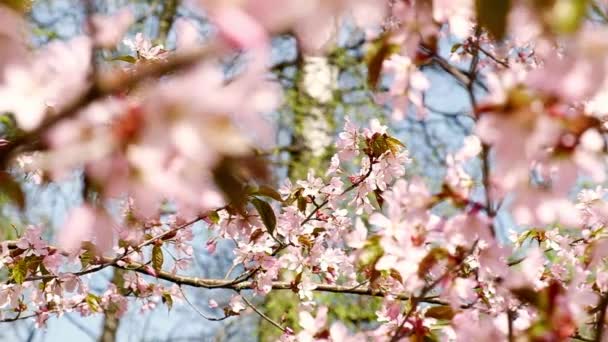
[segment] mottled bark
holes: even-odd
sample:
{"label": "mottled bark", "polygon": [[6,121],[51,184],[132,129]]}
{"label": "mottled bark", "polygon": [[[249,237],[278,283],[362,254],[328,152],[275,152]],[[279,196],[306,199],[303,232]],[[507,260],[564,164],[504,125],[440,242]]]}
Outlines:
{"label": "mottled bark", "polygon": [[168,0],[163,2],[163,10],[159,17],[159,24],[158,41],[164,44],[172,27],[177,15],[177,10],[180,4],[180,0]]}
{"label": "mottled bark", "polygon": [[[328,165],[333,149],[331,142],[335,132],[335,100],[334,91],[337,86],[338,69],[326,57],[310,57],[302,54],[301,49],[295,62],[297,70],[293,80],[294,88],[287,96],[287,107],[292,114],[292,125],[290,146],[297,147],[288,151],[287,175],[291,179],[306,179],[307,174],[312,168],[317,176],[323,176]],[[292,327],[297,326],[297,317],[299,298],[295,293],[286,292],[272,292],[266,296],[260,306],[264,312],[282,325]],[[260,320],[258,327],[258,337],[260,341],[273,341],[277,339],[280,331],[273,328],[266,320]]]}
{"label": "mottled bark", "polygon": [[[166,44],[167,38],[173,24],[177,15],[177,10],[180,4],[181,0],[168,0],[163,2],[163,9],[159,16],[159,28],[157,37],[157,41],[162,44]],[[106,313],[103,320],[102,332],[98,340],[100,342],[115,342],[121,319],[112,313]],[[112,283],[118,286],[122,279],[123,270],[116,269],[112,279]]]}
{"label": "mottled bark", "polygon": [[[104,319],[102,328],[102,332],[98,340],[100,342],[115,342],[120,324],[120,318],[115,315],[114,313],[106,312]],[[117,285],[122,282],[122,278],[123,270],[115,269],[112,279],[112,283]]]}

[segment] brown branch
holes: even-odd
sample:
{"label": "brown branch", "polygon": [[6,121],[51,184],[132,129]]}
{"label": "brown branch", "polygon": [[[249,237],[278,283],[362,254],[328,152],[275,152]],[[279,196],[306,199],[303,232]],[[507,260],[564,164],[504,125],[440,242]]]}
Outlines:
{"label": "brown branch", "polygon": [[571,338],[577,340],[587,342],[594,342],[594,340],[589,338],[587,338],[583,336],[578,333],[576,334],[571,336]]}
{"label": "brown branch", "polygon": [[175,18],[177,14],[177,10],[180,4],[180,0],[168,0],[163,2],[163,10],[159,18],[159,23],[158,40],[161,44],[165,44],[170,30],[173,25]]}
{"label": "brown branch", "polygon": [[598,312],[596,324],[595,331],[594,341],[601,342],[602,340],[604,329],[606,312],[608,308],[608,292],[601,297],[600,303],[598,307],[599,312]]}
{"label": "brown branch", "polygon": [[508,309],[507,311],[508,329],[508,342],[515,342],[514,330],[514,326],[513,325],[515,317],[515,313],[512,309]]}
{"label": "brown branch", "polygon": [[[255,289],[255,282],[251,281],[243,281],[235,283],[233,280],[210,278],[202,278],[179,275],[164,271],[156,272],[156,275],[150,274],[143,264],[131,262],[130,264],[122,266],[114,264],[113,267],[128,270],[155,277],[181,286],[184,285],[198,288],[215,289],[228,289],[237,291]],[[409,300],[411,296],[401,293],[393,293],[385,292],[368,287],[358,285],[354,287],[350,286],[327,284],[314,284],[313,291],[335,293],[362,295],[367,296],[384,297],[390,295],[401,300]],[[294,290],[294,283],[286,281],[274,281],[272,284],[272,290]],[[446,304],[432,297],[421,297],[421,301],[432,304]],[[106,258],[107,263],[113,259]]]}
{"label": "brown branch", "polygon": [[63,316],[73,325],[83,333],[88,336],[91,340],[95,341],[96,339],[96,334],[90,328],[79,321],[79,320],[68,313]]}
{"label": "brown branch", "polygon": [[486,50],[478,44],[477,43],[477,48],[485,55],[495,62],[496,63],[506,68],[509,68],[509,65],[507,61],[505,60],[501,60],[499,59],[488,51]]}
{"label": "brown branch", "polygon": [[[118,330],[121,324],[121,317],[114,312],[109,311],[104,314],[102,326],[101,333],[98,338],[93,339],[99,342],[115,342],[116,340]],[[115,269],[112,278],[111,283],[115,285],[119,284],[123,277],[124,270]]]}
{"label": "brown branch", "polygon": [[[482,163],[482,181],[484,189],[486,211],[489,218],[492,220],[489,229],[492,236],[496,239],[496,231],[493,218],[497,215],[496,214],[491,196],[490,155],[490,147],[487,143],[482,143],[481,159]],[[472,51],[473,57],[469,69],[469,76],[471,80],[467,86],[467,94],[468,92],[472,112],[475,112],[477,106],[477,102],[474,89],[474,82],[477,77],[477,68],[479,60],[479,54],[480,50],[479,41],[482,31],[480,26],[476,26],[474,46],[476,48]]]}
{"label": "brown branch", "polygon": [[[101,263],[87,270],[71,273],[76,276],[80,276],[99,271],[110,266],[121,269],[133,271],[148,275],[174,283],[178,285],[184,285],[201,288],[214,289],[220,288],[225,289],[230,289],[238,291],[256,288],[254,281],[248,281],[259,269],[250,270],[232,280],[203,278],[182,276],[163,271],[154,274],[150,274],[143,264],[133,262],[124,266],[119,266],[119,261],[124,261],[127,256],[136,251],[144,247],[152,244],[177,231],[195,223],[205,217],[201,216],[147,240],[141,243],[141,244],[117,257],[99,257]],[[358,285],[354,287],[340,285],[324,284],[316,284],[314,291],[382,297],[389,295],[401,300],[409,300],[411,296],[401,293],[390,293]],[[294,286],[293,282],[281,281],[276,281],[272,283],[272,288],[276,290],[293,290]],[[57,278],[57,275],[39,275],[26,278],[25,281],[32,281]],[[434,298],[425,297],[420,299],[421,302],[443,305],[444,303]],[[16,241],[7,241],[8,248],[16,248]],[[58,248],[50,246],[49,249],[54,250]],[[354,184],[360,184],[362,180]]]}
{"label": "brown branch", "polygon": [[229,315],[225,315],[220,317],[211,317],[206,315],[195,306],[187,297],[187,296],[180,285],[179,289],[186,303],[200,316],[209,321],[222,321],[230,317]]}
{"label": "brown branch", "polygon": [[24,311],[18,311],[16,316],[8,318],[0,319],[0,323],[10,323],[18,321],[36,317],[41,314],[45,313],[49,315],[54,314],[58,314],[68,312],[70,312],[75,309],[80,305],[87,302],[84,300],[78,302],[67,308],[57,308],[46,311],[47,312],[37,313],[35,312],[27,315],[23,315]]}
{"label": "brown branch", "polygon": [[[256,283],[250,280],[260,269],[259,267],[245,272],[232,280],[222,279],[212,279],[182,276],[163,271],[155,272],[150,270],[140,263],[131,262],[127,265],[119,265],[119,261],[126,261],[126,257],[132,253],[163,239],[173,233],[202,219],[208,215],[204,215],[196,218],[186,223],[147,240],[117,257],[98,257],[96,262],[101,262],[92,268],[71,274],[78,276],[96,272],[111,266],[120,269],[141,273],[179,285],[184,285],[201,288],[214,289],[229,289],[237,291],[255,289]],[[355,287],[327,284],[314,284],[314,291],[336,293],[383,297],[388,295],[401,300],[410,300],[411,296],[401,293],[389,293],[363,286],[359,284]],[[341,193],[346,194],[356,188],[371,175],[374,160],[371,160],[369,169],[363,176]],[[271,289],[278,290],[294,290],[294,283],[285,281],[274,281]],[[315,204],[315,209],[300,224],[305,224],[321,209],[327,204],[327,200],[320,204]],[[57,275],[38,275],[28,277],[24,281],[32,281],[57,278]],[[417,300],[431,304],[446,305],[433,297],[428,297],[419,296]],[[16,241],[5,242],[9,248],[16,248]],[[287,245],[281,245],[271,255],[275,255]],[[49,250],[57,250],[57,247],[49,246]]]}
{"label": "brown branch", "polygon": [[467,71],[461,69],[451,64],[447,60],[436,53],[430,50],[423,46],[418,47],[426,54],[430,55],[435,65],[439,67],[454,78],[461,84],[466,88],[470,83],[471,85],[475,84],[487,91],[488,90],[485,84],[484,84],[474,77]]}
{"label": "brown branch", "polygon": [[[370,176],[373,170],[373,165],[375,164],[375,160],[370,156],[370,163],[369,168],[366,173],[366,174],[352,184],[339,195],[342,196],[358,187],[361,184]],[[320,205],[315,204],[315,209],[300,223],[300,227],[310,221],[317,212],[329,203],[329,199],[325,199]]]}
{"label": "brown branch", "polygon": [[401,331],[405,324],[411,316],[416,310],[419,303],[424,302],[427,297],[428,293],[431,291],[448,276],[449,276],[451,272],[459,270],[463,265],[466,258],[474,252],[478,244],[479,240],[476,240],[470,250],[462,257],[460,262],[449,267],[447,269],[444,273],[432,282],[424,286],[421,291],[419,296],[411,297],[411,304],[409,310],[405,314],[405,316],[395,331],[395,333],[390,340],[391,342],[395,342],[399,340],[402,336]]}
{"label": "brown branch", "polygon": [[[209,214],[205,214],[197,217],[175,228],[166,231],[141,243],[137,246],[126,251],[119,256],[113,258],[105,257],[99,257],[104,262],[88,269],[82,271],[70,273],[62,273],[64,276],[68,274],[79,276],[97,272],[108,267],[117,265],[119,261],[123,261],[128,256],[135,252],[140,250],[144,247],[153,244],[158,241],[162,240],[166,237],[199,221],[205,218]],[[58,277],[58,275],[48,274],[46,275],[39,275],[27,277],[23,282],[27,282],[41,280],[54,279]],[[16,241],[5,241],[4,243],[10,248],[16,248]],[[53,246],[49,246],[48,250],[60,250]]]}

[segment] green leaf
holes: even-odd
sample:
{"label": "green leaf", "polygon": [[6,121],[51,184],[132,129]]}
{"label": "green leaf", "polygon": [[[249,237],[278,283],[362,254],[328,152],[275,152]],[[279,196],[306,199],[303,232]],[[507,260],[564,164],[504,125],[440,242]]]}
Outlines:
{"label": "green leaf", "polygon": [[120,55],[122,56],[117,56],[110,59],[110,61],[121,61],[133,64],[137,62],[137,60],[135,57],[128,55]]}
{"label": "green leaf", "polygon": [[430,251],[428,253],[421,261],[418,266],[418,276],[423,279],[434,266],[440,261],[447,258],[449,256],[449,252],[444,248],[439,247],[435,247]]}
{"label": "green leaf", "polygon": [[284,204],[289,205],[290,205],[297,201],[300,196],[301,198],[301,196],[303,189],[304,188],[299,187],[290,194],[283,202]]}
{"label": "green leaf", "polygon": [[389,276],[396,280],[400,283],[403,283],[403,279],[401,275],[396,269],[392,268],[389,271]]}
{"label": "green leaf", "polygon": [[305,212],[307,205],[307,201],[305,197],[300,196],[298,197],[297,198],[297,206],[299,211],[301,212]]}
{"label": "green leaf", "polygon": [[359,258],[359,264],[364,267],[370,265],[375,264],[384,254],[384,250],[380,242],[380,236],[373,236],[365,242]]}
{"label": "green leaf", "polygon": [[395,46],[390,43],[388,34],[383,36],[374,41],[365,57],[365,61],[367,65],[368,72],[367,77],[367,81],[370,88],[375,89],[379,82],[381,74],[383,63],[389,56],[395,52]]}
{"label": "green leaf", "polygon": [[554,31],[559,34],[568,34],[577,31],[586,15],[589,2],[588,0],[557,0],[553,6],[549,19]]}
{"label": "green leaf", "polygon": [[532,304],[534,306],[539,307],[541,302],[541,298],[542,294],[529,287],[524,287],[520,288],[511,289],[511,291],[521,302],[526,303]]}
{"label": "green leaf", "polygon": [[483,27],[497,40],[502,40],[506,34],[508,14],[511,8],[511,0],[476,0],[476,11],[478,23]]}
{"label": "green leaf", "polygon": [[218,163],[213,171],[214,182],[223,193],[228,203],[240,212],[246,203],[247,194],[243,180],[239,175],[237,162],[228,158],[224,158]]}
{"label": "green leaf", "polygon": [[451,307],[449,306],[434,306],[430,308],[425,312],[425,317],[429,317],[441,320],[451,320],[455,314]]}
{"label": "green leaf", "polygon": [[259,229],[256,229],[250,234],[249,241],[254,242],[258,240],[264,233],[264,231],[265,230],[257,228]]}
{"label": "green leaf", "polygon": [[45,28],[38,27],[34,27],[31,32],[37,36],[39,36],[44,37],[49,40],[54,40],[58,38],[59,38],[59,36],[57,32],[53,30]]}
{"label": "green leaf", "polygon": [[88,267],[93,259],[93,255],[92,255],[91,251],[88,250],[83,253],[82,253],[80,257],[81,263],[83,269]]}
{"label": "green leaf", "polygon": [[210,219],[213,224],[218,224],[220,220],[220,219],[219,215],[217,211],[213,211],[208,214],[208,218]]}
{"label": "green leaf", "polygon": [[383,193],[380,189],[375,189],[373,193],[376,200],[380,208],[382,209],[383,207],[384,202]]}
{"label": "green leaf", "polygon": [[173,305],[173,301],[172,297],[169,293],[165,292],[163,292],[162,297],[162,302],[167,305],[169,311],[171,310]]}
{"label": "green leaf", "polygon": [[455,43],[451,48],[451,53],[454,53],[455,52],[462,47],[462,44],[460,43]]}
{"label": "green leaf", "polygon": [[152,262],[153,268],[157,273],[161,271],[164,261],[164,257],[162,249],[160,245],[154,245],[153,249],[152,250]]}
{"label": "green leaf", "polygon": [[263,223],[266,227],[269,234],[272,235],[275,229],[276,225],[276,217],[272,208],[268,203],[255,197],[251,199],[251,203],[253,204],[261,218]]}
{"label": "green leaf", "polygon": [[39,268],[40,266],[40,271],[42,275],[49,275],[50,273],[46,267],[45,268],[44,263],[40,263]]}
{"label": "green leaf", "polygon": [[100,312],[101,310],[100,302],[101,302],[100,298],[96,295],[91,293],[88,293],[85,299],[85,301],[88,305],[91,311],[96,312]]}
{"label": "green leaf", "polygon": [[423,341],[426,342],[437,342],[441,340],[437,337],[437,335],[431,332],[432,333],[428,333],[423,337]]}
{"label": "green leaf", "polygon": [[397,154],[401,149],[405,147],[405,146],[402,142],[395,138],[386,134],[383,135],[386,141],[386,143],[388,147],[393,154]]}
{"label": "green leaf", "polygon": [[382,134],[376,133],[371,138],[368,143],[369,148],[371,152],[374,157],[378,157],[385,153],[385,152],[390,151],[395,156],[405,145],[403,144],[397,139],[386,134]]}
{"label": "green leaf", "polygon": [[42,266],[42,259],[41,257],[37,257],[33,256],[27,258],[26,267],[30,274],[31,273],[35,273],[38,269],[41,264]]}
{"label": "green leaf", "polygon": [[0,5],[4,5],[11,8],[16,11],[23,13],[27,12],[31,10],[33,0],[0,0]]}
{"label": "green leaf", "polygon": [[24,281],[27,274],[27,263],[25,259],[20,259],[13,267],[11,273],[12,279],[18,284],[23,284]]}
{"label": "green leaf", "polygon": [[84,252],[80,254],[80,258],[81,264],[83,269],[87,268],[95,259],[95,248],[93,244],[89,241],[86,241],[82,243],[82,248]]}
{"label": "green leaf", "polygon": [[386,141],[381,134],[375,133],[369,142],[369,146],[371,151],[372,156],[377,157],[375,158],[379,157],[387,151],[389,150],[389,148],[386,142]]}
{"label": "green leaf", "polygon": [[312,233],[311,234],[312,236],[316,238],[317,237],[322,233],[326,231],[326,229],[321,227],[317,227],[315,228],[314,228]]}
{"label": "green leaf", "polygon": [[8,173],[4,171],[0,171],[0,192],[5,196],[11,201],[13,202],[22,210],[25,208],[26,202],[25,196],[23,192],[19,183]]}
{"label": "green leaf", "polygon": [[283,200],[280,194],[275,190],[273,188],[266,185],[262,185],[254,191],[253,190],[252,195],[258,195],[268,197],[280,202],[284,201]]}

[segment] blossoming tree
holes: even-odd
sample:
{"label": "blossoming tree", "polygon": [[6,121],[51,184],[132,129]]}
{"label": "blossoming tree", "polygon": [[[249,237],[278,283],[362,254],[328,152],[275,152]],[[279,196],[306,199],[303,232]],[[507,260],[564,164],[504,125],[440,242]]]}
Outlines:
{"label": "blossoming tree", "polygon": [[[206,313],[192,307],[208,320],[237,319],[254,313],[278,330],[281,341],[528,341],[608,341],[605,329],[608,300],[605,175],[608,98],[608,2],[587,0],[433,0],[245,0],[241,1],[194,0],[170,3],[206,16],[215,30],[203,38],[193,20],[160,21],[162,42],[173,32],[176,48],[164,48],[141,34],[126,34],[137,18],[127,8],[113,13],[98,13],[95,1],[83,1],[84,32],[64,41],[32,45],[25,1],[0,1],[0,106],[6,131],[0,147],[0,192],[19,210],[29,206],[16,176],[25,173],[30,181],[48,183],[81,171],[84,203],[72,209],[55,238],[47,239],[44,225],[35,222],[1,245],[0,319],[5,323],[32,318],[42,328],[49,318],[67,313],[121,315],[137,301],[143,312],[182,301],[191,304],[183,288],[224,289],[232,294],[226,305],[210,300]],[[340,134],[320,133],[330,125],[318,125],[325,106],[301,107],[303,99],[327,105],[339,81],[339,71],[326,63],[339,45],[339,37],[355,30],[363,37],[353,56],[364,62],[365,90],[381,113],[364,122],[347,110],[336,121],[344,124]],[[283,177],[272,136],[277,127],[264,115],[287,104],[314,117],[299,129],[307,144],[335,151],[326,167],[298,179],[294,171]],[[414,171],[418,144],[405,144],[396,136],[399,124],[409,119],[426,126],[434,115],[448,117],[448,131],[456,128],[455,116],[467,117],[466,134],[442,160],[445,170],[432,180]],[[352,325],[332,315],[332,308],[318,300],[318,293],[378,298],[381,304],[370,323]],[[271,63],[273,36],[294,36],[303,73],[299,86],[289,93]],[[207,236],[206,253],[213,254],[220,243],[230,244],[233,258],[223,277],[206,279],[192,272],[198,236]],[[296,294],[297,321],[275,319],[256,306],[258,299],[283,290]],[[432,96],[434,88],[455,80],[454,93],[466,108],[459,113],[443,111],[449,100]],[[121,270],[104,291],[93,291],[90,276],[108,269]],[[226,60],[239,56],[238,66],[226,73]],[[317,68],[325,69],[322,80],[306,78]],[[129,53],[118,54],[121,43]]]}

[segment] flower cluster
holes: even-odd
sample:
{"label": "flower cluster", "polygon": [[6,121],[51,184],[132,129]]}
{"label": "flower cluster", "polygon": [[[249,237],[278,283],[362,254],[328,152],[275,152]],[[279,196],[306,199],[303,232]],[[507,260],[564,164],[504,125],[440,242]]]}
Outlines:
{"label": "flower cluster", "polygon": [[[143,312],[184,299],[183,286],[234,291],[223,305],[211,299],[208,309],[227,318],[255,312],[281,330],[281,341],[527,340],[532,341],[603,340],[608,298],[606,169],[607,9],[597,1],[496,1],[249,0],[237,1],[200,0],[187,4],[203,10],[218,30],[202,45],[196,26],[182,17],[175,25],[176,50],[168,49],[141,34],[124,38],[135,17],[126,9],[107,17],[89,12],[85,34],[29,52],[23,46],[24,17],[16,10],[0,3],[0,21],[11,23],[0,29],[0,111],[12,130],[0,144],[0,193],[22,209],[27,205],[11,162],[41,182],[57,180],[78,170],[83,174],[83,203],[71,210],[55,240],[42,225],[32,225],[17,233],[16,239],[0,243],[0,322],[32,318],[42,327],[49,317],[75,312],[85,316],[100,313],[122,316],[135,301]],[[272,145],[273,128],[264,115],[280,107],[282,90],[269,76],[272,35],[291,32],[304,56],[330,53],[342,28],[356,25],[364,34],[360,60],[366,69],[366,88],[378,107],[386,106],[387,118],[375,117],[365,126],[350,113],[332,145],[327,171],[310,170],[304,179],[275,180],[279,174],[262,150]],[[443,176],[431,180],[416,171],[412,150],[398,139],[392,124],[407,120],[427,124],[438,114],[455,123],[460,113],[441,113],[425,101],[436,85],[429,68],[462,86],[468,125],[464,139],[442,156]],[[330,306],[318,302],[319,291],[381,298],[372,322],[355,328],[333,318]],[[249,298],[266,296],[275,290],[297,293],[298,322],[288,326],[261,313]],[[231,246],[232,264],[222,279],[191,276],[202,229],[208,255],[216,253],[219,244]],[[93,288],[94,276],[113,267],[119,279],[100,290]],[[236,71],[226,72],[222,60],[244,50],[247,56]],[[117,53],[120,43],[129,53],[100,63],[98,56]],[[337,83],[341,76],[324,60],[332,74],[324,83]],[[338,84],[330,84],[322,104],[327,105]],[[118,215],[109,207],[118,199],[123,212]]]}

